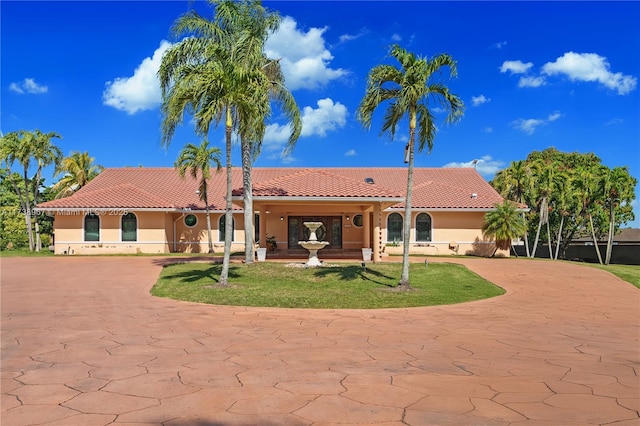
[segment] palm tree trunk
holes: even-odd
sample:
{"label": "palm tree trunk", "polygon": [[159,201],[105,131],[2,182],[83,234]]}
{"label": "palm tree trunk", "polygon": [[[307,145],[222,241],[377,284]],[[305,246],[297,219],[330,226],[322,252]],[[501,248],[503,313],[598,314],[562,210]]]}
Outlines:
{"label": "palm tree trunk", "polygon": [[[532,257],[530,255],[530,250],[528,240],[528,224],[527,226],[527,230],[524,235],[524,240],[526,252],[526,257],[528,258]],[[526,219],[525,213],[523,212],[522,211],[522,215],[524,222],[525,220],[525,224],[527,224]]]}
{"label": "palm tree trunk", "polygon": [[31,213],[30,192],[28,186],[28,182],[27,169],[25,168],[23,177],[24,181],[25,193],[24,201],[25,211],[25,220],[28,236],[29,245],[30,251],[34,251],[35,246],[33,232],[33,227],[32,222]]}
{"label": "palm tree trunk", "polygon": [[243,136],[241,139],[242,163],[243,188],[244,222],[245,244],[245,263],[250,264],[254,262],[254,228],[252,192],[252,171],[250,143]]}
{"label": "palm tree trunk", "polygon": [[[41,177],[41,170],[40,165],[36,174],[35,181],[33,186],[34,204],[34,209],[37,205],[38,201],[38,193],[39,185]],[[40,252],[42,247],[39,226],[38,217],[36,214],[35,219],[35,251]]]}
{"label": "palm tree trunk", "polygon": [[410,126],[409,147],[409,160],[405,206],[405,212],[403,224],[403,257],[401,277],[399,284],[403,289],[410,289],[409,270],[409,260],[410,240],[411,218],[412,195],[413,177],[414,151],[414,146],[415,128]]}
{"label": "palm tree trunk", "polygon": [[535,258],[536,254],[537,246],[539,241],[539,237],[542,226],[545,220],[545,214],[547,214],[543,212],[547,209],[547,206],[546,197],[543,197],[540,207],[539,214],[540,217],[535,240],[533,249],[532,253],[532,257]]}
{"label": "palm tree trunk", "polygon": [[609,228],[606,254],[604,263],[607,265],[610,263],[610,259],[611,257],[613,240],[615,225],[615,217],[614,204],[611,200],[610,207],[610,215]]}
{"label": "palm tree trunk", "polygon": [[563,228],[563,224],[565,217],[564,215],[561,215],[561,222],[559,228],[557,240],[556,249],[554,259],[557,260],[561,241],[562,238],[561,233]]}
{"label": "palm tree trunk", "polygon": [[532,258],[535,258],[536,250],[537,250],[537,246],[542,225],[542,218],[541,218],[538,225],[536,236],[534,242],[534,244],[531,255]]}
{"label": "palm tree trunk", "polygon": [[229,273],[232,232],[232,223],[233,219],[232,214],[232,202],[231,198],[232,194],[232,174],[231,153],[232,117],[230,108],[227,106],[226,115],[226,133],[225,137],[226,141],[226,200],[225,223],[225,237],[223,263],[220,277],[218,283],[224,286],[228,286],[228,277]]}
{"label": "palm tree trunk", "polygon": [[594,245],[599,262],[602,266],[603,262],[600,252],[597,239],[595,234],[595,230],[593,224],[592,216],[593,215],[589,214],[590,226]]}
{"label": "palm tree trunk", "polygon": [[548,222],[548,219],[546,224],[547,230],[548,245],[549,257],[552,261],[553,259],[553,255],[552,244],[549,221]]}

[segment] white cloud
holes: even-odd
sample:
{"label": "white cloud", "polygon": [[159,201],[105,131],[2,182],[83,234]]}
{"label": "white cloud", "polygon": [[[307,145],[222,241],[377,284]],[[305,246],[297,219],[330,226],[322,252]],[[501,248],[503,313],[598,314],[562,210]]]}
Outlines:
{"label": "white cloud", "polygon": [[510,124],[516,129],[520,130],[529,135],[533,134],[539,126],[555,121],[562,117],[562,115],[558,110],[548,115],[546,119],[523,119],[521,118],[514,121]]}
{"label": "white cloud", "polygon": [[621,124],[623,123],[623,119],[618,118],[614,118],[605,123],[605,126],[608,126]]}
{"label": "white cloud", "polygon": [[139,111],[153,109],[161,103],[161,90],[157,75],[157,72],[160,66],[163,53],[172,45],[167,41],[163,40],[154,52],[152,57],[146,57],[135,70],[131,77],[119,77],[112,81],[107,82],[105,91],[103,93],[103,104],[113,107],[119,110],[125,111],[129,114],[134,114]]}
{"label": "white cloud", "polygon": [[302,114],[302,129],[301,136],[326,136],[327,131],[332,131],[342,127],[346,124],[347,108],[339,102],[334,102],[330,97],[317,101],[318,108],[314,109],[309,106],[304,107]]}
{"label": "white cloud", "polygon": [[267,39],[265,46],[265,52],[269,58],[279,59],[284,74],[287,87],[292,91],[301,88],[314,89],[324,86],[329,82],[347,74],[347,70],[330,68],[329,65],[333,57],[325,47],[323,35],[327,28],[311,28],[306,32],[299,30],[296,21],[287,15],[282,21],[278,30]]}
{"label": "white cloud", "polygon": [[347,156],[356,156],[358,155],[356,151],[353,149],[349,149],[351,150],[346,151],[344,155]]}
{"label": "white cloud", "polygon": [[339,37],[340,44],[341,43],[343,43],[351,41],[359,38],[363,36],[369,32],[367,29],[363,29],[356,34],[344,34]]}
{"label": "white cloud", "polygon": [[501,49],[505,46],[507,45],[507,41],[504,41],[500,42],[494,43],[492,47],[496,48],[497,49]]}
{"label": "white cloud", "polygon": [[12,82],[9,86],[9,90],[21,94],[27,93],[32,94],[40,94],[48,92],[48,87],[39,84],[32,78],[26,78],[19,82]]}
{"label": "white cloud", "polygon": [[[322,137],[326,136],[327,132],[336,130],[342,127],[346,124],[347,113],[347,108],[339,102],[334,102],[330,97],[317,101],[318,108],[315,109],[309,106],[304,107],[301,112],[302,128],[300,137],[318,136]],[[263,149],[267,151],[281,151],[287,142],[291,131],[289,124],[283,125],[275,123],[267,125],[263,142]]]}
{"label": "white cloud", "polygon": [[528,76],[524,76],[519,79],[518,87],[539,87],[546,84],[545,78],[541,76],[535,77]]}
{"label": "white cloud", "polygon": [[493,128],[491,127],[486,127],[482,130],[486,133],[493,133]]}
{"label": "white cloud", "polygon": [[443,167],[448,168],[475,168],[481,175],[488,176],[492,176],[504,167],[504,162],[493,160],[491,156],[485,155],[478,159],[474,159],[466,162],[452,162],[444,165]]}
{"label": "white cloud", "polygon": [[555,62],[550,62],[543,65],[542,72],[550,76],[561,74],[565,75],[572,81],[578,81],[597,82],[612,90],[616,90],[619,95],[625,95],[634,90],[637,85],[637,78],[629,75],[624,75],[621,73],[614,73],[610,71],[610,65],[605,57],[600,56],[594,53],[583,53],[567,52],[562,56],[557,58]]}
{"label": "white cloud", "polygon": [[491,101],[491,99],[484,96],[485,95],[480,95],[478,96],[473,96],[472,99],[472,106],[478,106],[482,104],[487,103]]}
{"label": "white cloud", "polygon": [[402,41],[402,37],[399,34],[395,33],[391,36],[391,40],[394,42],[398,42]]}
{"label": "white cloud", "polygon": [[547,119],[550,123],[551,122],[555,121],[562,116],[562,114],[558,112],[553,112],[555,113],[550,114]]}
{"label": "white cloud", "polygon": [[514,61],[504,61],[500,69],[500,73],[504,73],[508,71],[514,74],[520,74],[525,73],[534,65],[531,62],[525,63],[519,60]]}

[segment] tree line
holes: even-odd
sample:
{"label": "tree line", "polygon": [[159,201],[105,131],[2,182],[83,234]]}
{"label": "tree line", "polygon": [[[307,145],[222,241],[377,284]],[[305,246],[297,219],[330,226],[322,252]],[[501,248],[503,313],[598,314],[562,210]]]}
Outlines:
{"label": "tree line", "polygon": [[[509,167],[497,173],[490,183],[507,200],[528,206],[531,211],[521,213],[526,224],[526,231],[523,236],[527,257],[534,257],[540,243],[548,245],[550,259],[564,259],[567,248],[575,238],[591,237],[600,264],[609,264],[611,257],[613,238],[621,226],[635,219],[631,202],[635,199],[636,179],[630,175],[627,167],[610,168],[602,164],[601,159],[592,153],[565,153],[553,148],[531,152],[525,160],[512,162]],[[607,240],[604,259],[597,244],[600,240]]]}
{"label": "tree line", "polygon": [[[39,251],[50,242],[52,231],[52,219],[35,211],[35,207],[38,203],[71,195],[95,177],[104,168],[94,163],[94,159],[86,152],[71,152],[69,156],[63,156],[61,149],[51,141],[55,139],[63,138],[56,132],[45,133],[39,130],[30,131],[21,130],[8,133],[0,138],[0,249],[4,250],[12,248],[18,249],[27,248],[31,251]],[[61,176],[53,185],[47,187],[42,175],[44,168],[54,165],[54,177]],[[16,172],[14,167],[21,171]]]}

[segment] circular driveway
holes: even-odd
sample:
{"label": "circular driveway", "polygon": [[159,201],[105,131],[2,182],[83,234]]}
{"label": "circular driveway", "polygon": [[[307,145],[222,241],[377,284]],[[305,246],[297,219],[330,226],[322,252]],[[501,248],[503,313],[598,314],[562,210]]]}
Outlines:
{"label": "circular driveway", "polygon": [[380,310],[305,310],[212,306],[154,298],[148,293],[167,259],[150,257],[1,258],[1,425],[8,426],[40,424],[59,425],[155,424],[208,426],[217,425],[552,425],[640,425],[640,290],[601,270],[577,264],[519,259],[441,259],[461,263],[508,291],[503,297],[450,306]]}

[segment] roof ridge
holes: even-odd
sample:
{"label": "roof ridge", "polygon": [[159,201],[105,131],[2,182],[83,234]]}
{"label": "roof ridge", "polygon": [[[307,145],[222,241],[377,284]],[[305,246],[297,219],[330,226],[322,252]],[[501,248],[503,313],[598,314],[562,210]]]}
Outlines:
{"label": "roof ridge", "polygon": [[[368,187],[371,185],[375,185],[379,189],[387,191],[391,194],[401,195],[399,191],[392,190],[392,189],[374,182],[372,183],[368,183],[364,181],[361,181],[351,177],[343,175],[339,175],[331,172],[325,169],[316,169],[315,172],[326,175],[329,175],[337,179],[346,180],[353,182],[359,186],[363,186]],[[345,170],[348,170],[348,168],[341,168]]]}

